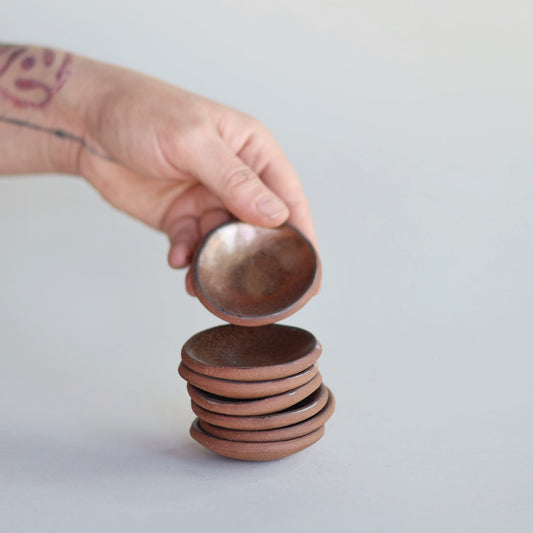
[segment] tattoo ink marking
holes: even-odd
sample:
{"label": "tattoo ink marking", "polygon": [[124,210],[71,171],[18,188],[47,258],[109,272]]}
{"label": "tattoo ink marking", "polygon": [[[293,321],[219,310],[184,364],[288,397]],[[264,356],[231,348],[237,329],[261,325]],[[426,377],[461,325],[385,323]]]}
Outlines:
{"label": "tattoo ink marking", "polygon": [[35,64],[35,58],[30,56],[24,59],[21,64],[22,69],[26,70],[30,70]]}
{"label": "tattoo ink marking", "polygon": [[60,67],[56,74],[56,78],[57,82],[62,81],[63,84],[66,80],[65,78],[67,77],[69,73],[67,69],[73,61],[73,56],[70,54],[66,54]]}
{"label": "tattoo ink marking", "polygon": [[[10,45],[0,45],[0,94],[5,98],[11,101],[16,107],[31,108],[44,108],[53,98],[58,91],[62,88],[68,77],[69,73],[68,68],[73,59],[72,55],[67,53],[62,57],[58,57],[54,51],[47,49],[36,55],[35,50],[30,48]],[[33,69],[37,70],[40,66],[39,73],[30,78],[27,73]]]}
{"label": "tattoo ink marking", "polygon": [[[19,56],[23,55],[27,50],[26,48],[19,48],[19,49],[12,52],[11,53],[5,62],[3,66],[0,67],[0,77],[4,75],[12,64],[17,60]],[[5,51],[9,53],[9,49]]]}
{"label": "tattoo ink marking", "polygon": [[79,143],[83,148],[93,155],[110,162],[114,162],[114,160],[102,152],[87,143],[83,137],[75,135],[64,130],[44,127],[34,123],[23,120],[2,116],[0,116],[0,121],[5,123],[46,133],[51,134],[59,138]]}
{"label": "tattoo ink marking", "polygon": [[43,52],[43,62],[46,67],[49,67],[54,63],[55,59],[55,55],[54,51],[49,49],[45,49]]}

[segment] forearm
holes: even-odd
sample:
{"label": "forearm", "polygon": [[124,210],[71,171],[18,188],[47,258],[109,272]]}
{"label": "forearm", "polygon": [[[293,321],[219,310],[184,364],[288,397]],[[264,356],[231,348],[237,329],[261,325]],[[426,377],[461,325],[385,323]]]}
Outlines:
{"label": "forearm", "polygon": [[66,52],[29,46],[0,45],[0,174],[17,174],[50,172],[75,173],[77,155],[84,142],[84,119],[86,107],[80,94],[83,89],[82,71],[87,60],[76,58]]}

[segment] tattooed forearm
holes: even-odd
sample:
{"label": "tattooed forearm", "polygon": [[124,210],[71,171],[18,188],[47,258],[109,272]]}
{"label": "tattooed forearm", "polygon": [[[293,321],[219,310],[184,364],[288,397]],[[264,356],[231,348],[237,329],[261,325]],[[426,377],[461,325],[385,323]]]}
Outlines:
{"label": "tattooed forearm", "polygon": [[[73,56],[68,53],[56,51],[51,49],[0,43],[0,122],[14,126],[53,135],[58,138],[77,143],[84,149],[96,156],[107,160],[111,160],[108,156],[86,142],[83,136],[74,134],[64,129],[48,127],[39,124],[40,120],[46,117],[46,124],[54,123],[60,115],[55,105],[51,105],[55,97],[62,89],[70,75],[69,68],[73,61]],[[35,110],[35,120],[33,120],[33,110]],[[73,125],[72,130],[79,129]],[[12,109],[8,112],[6,106]]]}
{"label": "tattooed forearm", "polygon": [[15,106],[26,108],[42,108],[48,105],[63,86],[69,74],[68,68],[73,59],[70,53],[59,53],[52,50],[21,46],[2,44],[0,48],[0,94]]}
{"label": "tattooed forearm", "polygon": [[109,161],[113,161],[112,159],[92,146],[87,143],[83,137],[75,135],[64,130],[45,127],[28,121],[4,116],[0,116],[0,121],[12,125],[30,129],[41,132],[51,134],[59,138],[79,143],[87,151],[96,156]]}

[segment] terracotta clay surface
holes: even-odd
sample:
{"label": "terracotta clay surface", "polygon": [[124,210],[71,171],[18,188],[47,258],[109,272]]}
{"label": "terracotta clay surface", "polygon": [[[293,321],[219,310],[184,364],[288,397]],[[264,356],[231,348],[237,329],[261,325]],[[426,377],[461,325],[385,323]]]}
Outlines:
{"label": "terracotta clay surface", "polygon": [[313,416],[323,409],[327,402],[328,398],[328,389],[323,383],[316,391],[295,405],[289,408],[276,413],[254,416],[235,416],[216,413],[203,408],[191,400],[191,406],[194,413],[203,420],[211,424],[227,428],[243,430],[264,430],[292,425],[307,419]]}
{"label": "terracotta clay surface", "polygon": [[304,436],[293,439],[276,442],[240,442],[221,439],[208,434],[198,425],[198,418],[192,424],[190,430],[191,436],[203,446],[208,449],[220,455],[240,460],[255,461],[264,461],[280,459],[298,452],[308,447],[318,441],[324,435],[324,426]]}
{"label": "terracotta clay surface", "polygon": [[289,224],[274,228],[263,228],[234,220],[220,225],[206,235],[193,260],[193,285],[198,298],[207,309],[217,316],[228,322],[245,326],[257,326],[276,322],[291,315],[303,306],[317,291],[320,283],[321,273],[320,261],[311,243],[295,228]]}
{"label": "terracotta clay surface", "polygon": [[320,387],[323,379],[319,371],[308,383],[287,392],[276,395],[263,398],[247,400],[240,400],[227,398],[209,393],[201,390],[190,384],[187,385],[187,389],[192,400],[197,404],[204,408],[217,413],[240,416],[253,415],[258,415],[276,412],[287,408],[298,403]]}
{"label": "terracotta clay surface", "polygon": [[181,353],[183,363],[190,369],[201,374],[217,378],[238,381],[257,381],[272,380],[291,376],[308,368],[316,362],[322,351],[321,345],[311,333],[301,328],[276,324],[251,328],[232,325],[220,326],[205,330],[194,335],[184,345]]}
{"label": "terracotta clay surface", "polygon": [[207,433],[213,436],[223,439],[242,442],[273,442],[291,439],[306,435],[318,429],[326,423],[333,414],[335,407],[335,400],[333,395],[328,388],[328,400],[326,406],[318,413],[305,421],[285,427],[275,429],[252,431],[228,429],[210,424],[204,421],[200,418],[199,423],[200,427]]}
{"label": "terracotta clay surface", "polygon": [[278,394],[292,390],[310,381],[318,372],[318,366],[314,365],[299,373],[288,377],[275,380],[248,382],[218,379],[195,372],[191,370],[182,362],[179,366],[178,370],[181,377],[199,389],[209,392],[213,394],[236,399],[248,399],[261,398]]}

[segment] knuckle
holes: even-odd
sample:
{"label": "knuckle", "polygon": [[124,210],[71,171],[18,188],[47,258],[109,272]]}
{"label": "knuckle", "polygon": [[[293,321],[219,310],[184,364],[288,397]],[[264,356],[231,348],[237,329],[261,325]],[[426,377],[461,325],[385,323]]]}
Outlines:
{"label": "knuckle", "polygon": [[268,127],[262,122],[254,117],[247,117],[247,126],[250,131],[254,134],[264,139],[269,139],[274,137]]}
{"label": "knuckle", "polygon": [[194,121],[194,122],[187,124],[180,135],[181,139],[181,146],[188,150],[193,149],[197,149],[198,147],[203,145],[212,138],[211,131],[208,122],[198,121]]}
{"label": "knuckle", "polygon": [[254,127],[256,132],[265,138],[272,139],[274,139],[274,135],[268,126],[266,126],[262,121],[255,119],[254,120]]}
{"label": "knuckle", "polygon": [[211,139],[213,131],[211,123],[207,120],[200,117],[187,124],[184,132],[186,136],[194,140],[200,141],[210,137]]}
{"label": "knuckle", "polygon": [[262,121],[251,115],[241,113],[240,122],[242,129],[252,135],[262,138],[269,138],[273,136],[270,130]]}
{"label": "knuckle", "polygon": [[256,132],[264,137],[270,138],[273,138],[273,135],[269,128],[262,122],[258,120],[255,120],[255,125],[254,123],[255,130]]}
{"label": "knuckle", "polygon": [[256,177],[250,169],[243,167],[241,168],[234,169],[231,171],[223,174],[221,181],[223,188],[231,192],[237,190],[239,190],[246,186],[253,183]]}

